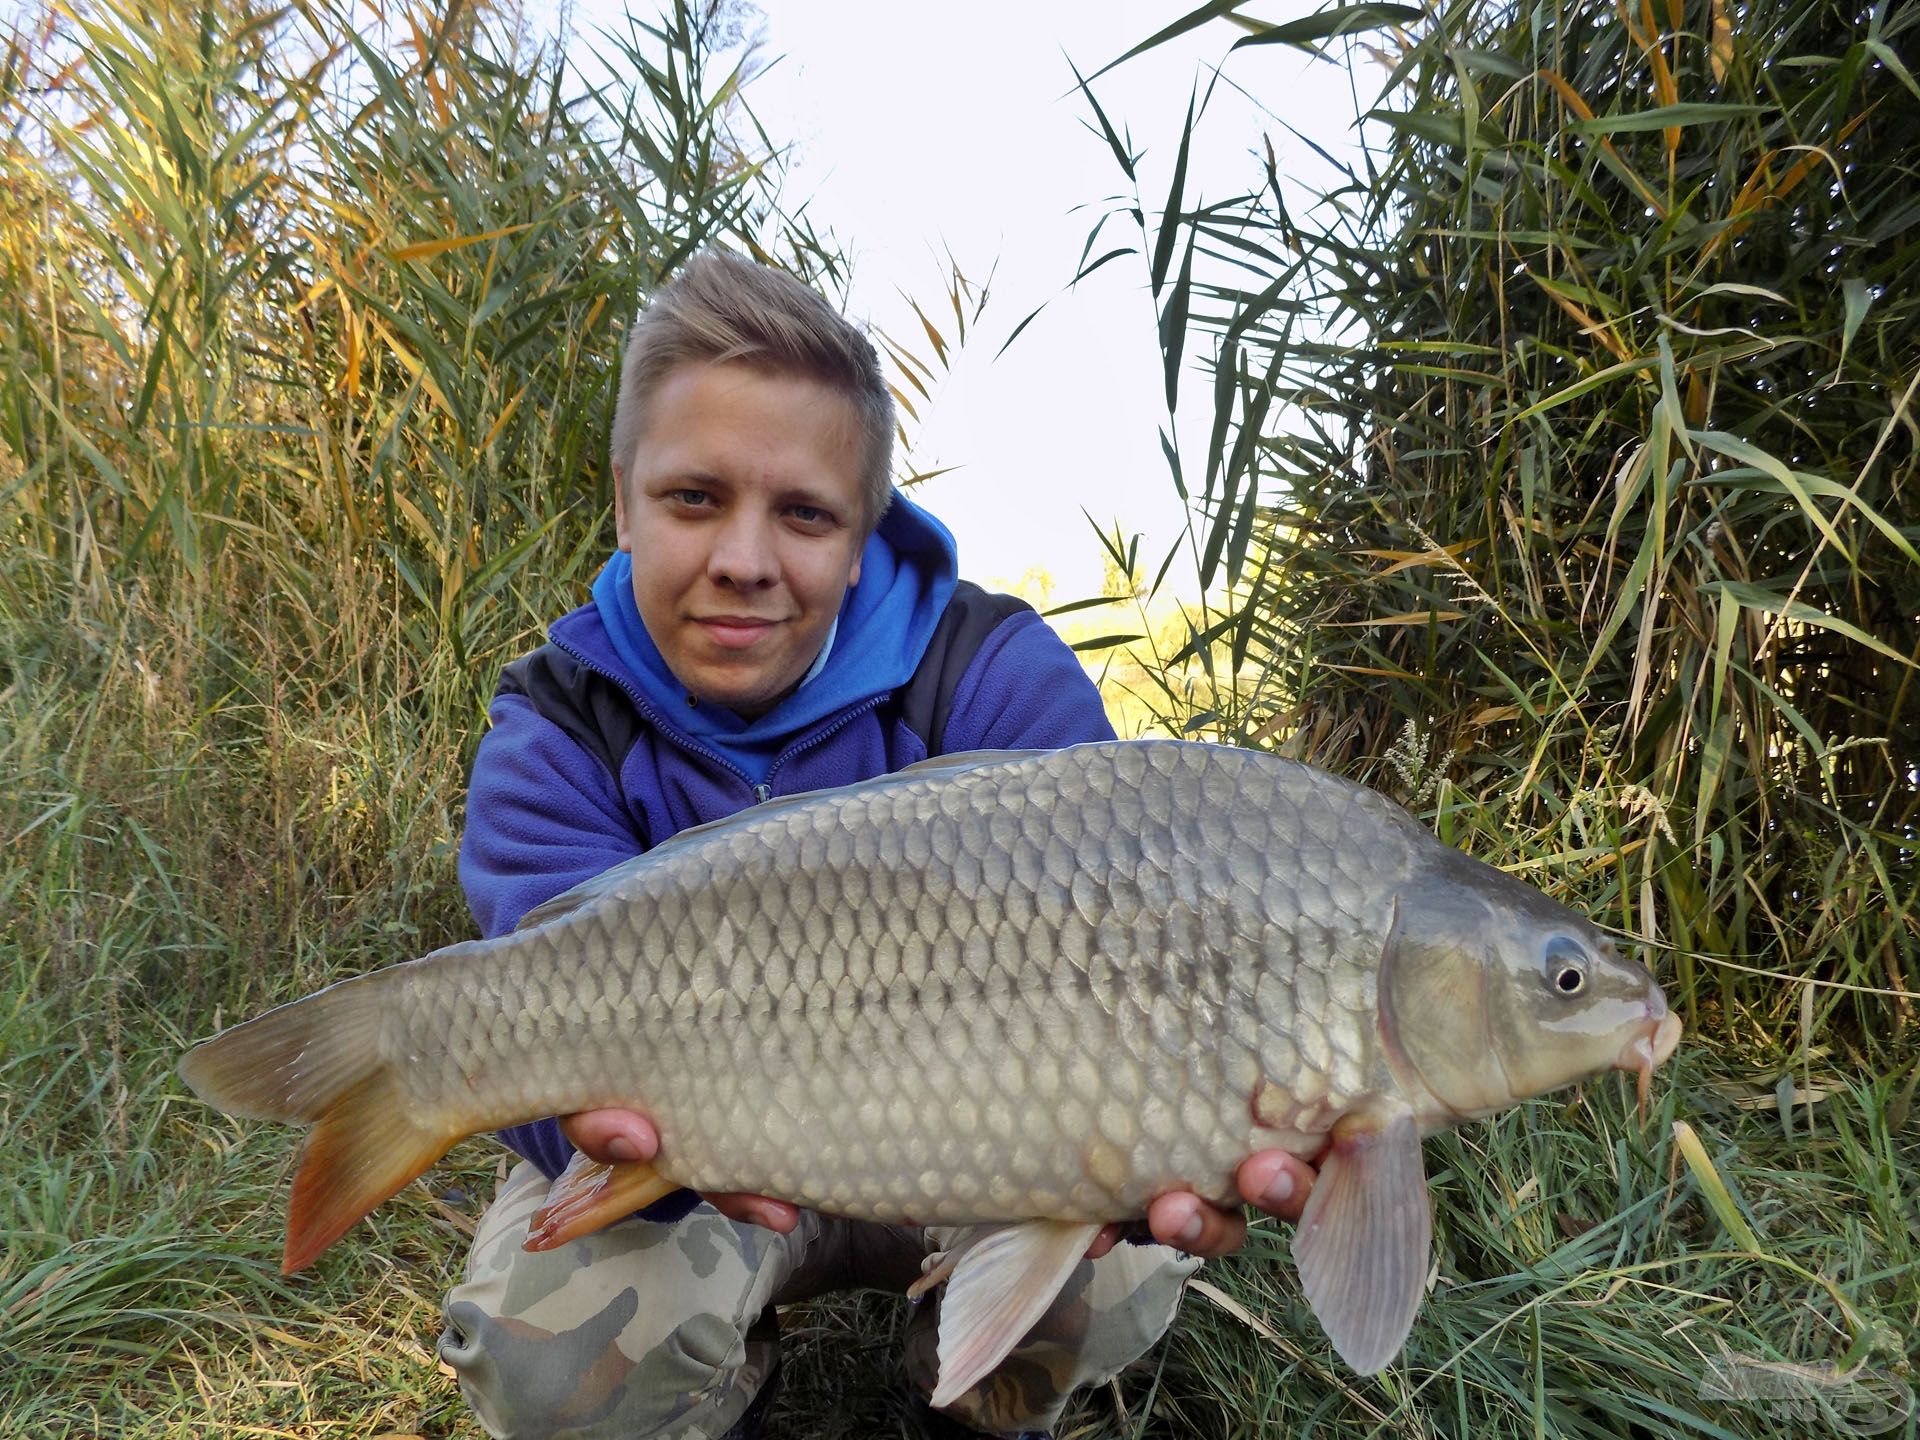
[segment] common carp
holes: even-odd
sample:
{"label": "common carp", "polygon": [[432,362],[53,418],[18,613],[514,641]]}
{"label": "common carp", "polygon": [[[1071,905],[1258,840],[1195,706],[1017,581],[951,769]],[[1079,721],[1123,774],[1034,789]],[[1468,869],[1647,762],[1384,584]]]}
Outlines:
{"label": "common carp", "polygon": [[925,1279],[944,1282],[938,1406],[990,1371],[1048,1305],[1103,1223],[1141,1217],[1154,1197],[1179,1188],[1235,1204],[1235,1167],[1265,1147],[1322,1159],[1293,1247],[1305,1294],[1340,1355],[1361,1374],[1386,1366],[1409,1334],[1429,1266],[1430,1220],[1420,1138],[1612,1067],[1649,1075],[1675,1048],[1681,1028],[1656,983],[1597,927],[1530,887],[1441,843],[1399,806],[1362,786],[1258,751],[1156,739],[947,756],[849,787],[783,797],[682,834],[533,910],[514,934],[452,946],[285,1004],[194,1047],[179,1068],[198,1096],[229,1114],[313,1125],[292,1188],[283,1266],[296,1271],[466,1135],[612,1104],[644,1111],[661,1137],[654,1169],[579,1206],[589,1229],[676,1183],[711,1192],[757,1192],[856,1219],[972,1227]]}

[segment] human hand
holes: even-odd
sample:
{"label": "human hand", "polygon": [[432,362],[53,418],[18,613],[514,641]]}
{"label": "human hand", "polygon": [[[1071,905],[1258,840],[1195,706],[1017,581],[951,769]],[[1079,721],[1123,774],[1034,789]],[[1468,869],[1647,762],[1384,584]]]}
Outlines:
{"label": "human hand", "polygon": [[[650,1120],[637,1112],[618,1108],[603,1108],[561,1117],[561,1128],[566,1137],[590,1159],[600,1163],[651,1163],[660,1149],[658,1133]],[[702,1198],[733,1220],[764,1226],[781,1233],[791,1232],[798,1223],[798,1208],[787,1202],[749,1193],[703,1194]]]}
{"label": "human hand", "polygon": [[[1244,1243],[1248,1224],[1243,1214],[1218,1208],[1189,1191],[1176,1191],[1157,1197],[1148,1208],[1148,1225],[1155,1241],[1203,1258],[1216,1258],[1234,1252]],[[1289,1221],[1298,1221],[1316,1177],[1315,1167],[1286,1151],[1268,1150],[1253,1154],[1237,1168],[1236,1183],[1245,1202]],[[1123,1237],[1127,1227],[1111,1224],[1104,1227],[1087,1253],[1087,1258],[1099,1258]]]}

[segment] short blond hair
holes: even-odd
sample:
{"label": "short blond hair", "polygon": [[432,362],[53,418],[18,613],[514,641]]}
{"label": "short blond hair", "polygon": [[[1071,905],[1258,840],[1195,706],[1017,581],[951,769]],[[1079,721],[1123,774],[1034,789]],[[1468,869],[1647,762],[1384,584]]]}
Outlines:
{"label": "short blond hair", "polygon": [[771,373],[804,377],[840,391],[853,405],[861,423],[860,482],[867,530],[877,525],[891,498],[891,450],[894,428],[893,400],[872,342],[816,292],[788,274],[716,249],[696,255],[673,280],[654,293],[633,327],[624,353],[611,437],[611,458],[617,474],[629,468],[645,426],[647,404],[673,370],[685,364],[739,361]]}

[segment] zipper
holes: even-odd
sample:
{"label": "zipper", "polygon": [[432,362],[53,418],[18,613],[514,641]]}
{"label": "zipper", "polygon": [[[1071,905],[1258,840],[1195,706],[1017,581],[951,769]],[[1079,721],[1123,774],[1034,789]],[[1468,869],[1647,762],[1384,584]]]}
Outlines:
{"label": "zipper", "polygon": [[682,749],[706,759],[732,774],[748,789],[754,803],[763,803],[774,798],[772,780],[781,767],[793,756],[824,742],[855,719],[879,706],[892,692],[884,692],[845,712],[829,726],[781,753],[770,766],[765,781],[756,783],[728,759],[664,723],[660,715],[634,685],[600,665],[564,640],[549,633],[549,639],[561,650],[595,673],[615,684],[633,703],[642,716],[661,734]]}
{"label": "zipper", "polygon": [[745,773],[725,757],[666,725],[659,714],[637,688],[625,679],[601,666],[559,637],[550,635],[552,643],[592,671],[615,684],[632,701],[639,712],[657,731],[679,747],[710,761],[736,777],[750,793],[758,789]]}
{"label": "zipper", "polygon": [[777,773],[792,757],[821,744],[859,717],[877,708],[892,692],[883,692],[845,712],[829,726],[782,752],[771,764],[767,773],[767,788],[771,797],[771,783]]}

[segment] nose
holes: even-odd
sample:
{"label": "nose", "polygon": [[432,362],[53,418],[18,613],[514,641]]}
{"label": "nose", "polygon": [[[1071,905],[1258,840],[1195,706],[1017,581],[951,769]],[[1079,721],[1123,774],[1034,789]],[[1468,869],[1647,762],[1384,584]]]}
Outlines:
{"label": "nose", "polygon": [[708,561],[708,576],[714,583],[735,588],[757,588],[773,583],[778,574],[777,556],[771,532],[763,517],[744,513],[729,516],[717,531]]}

